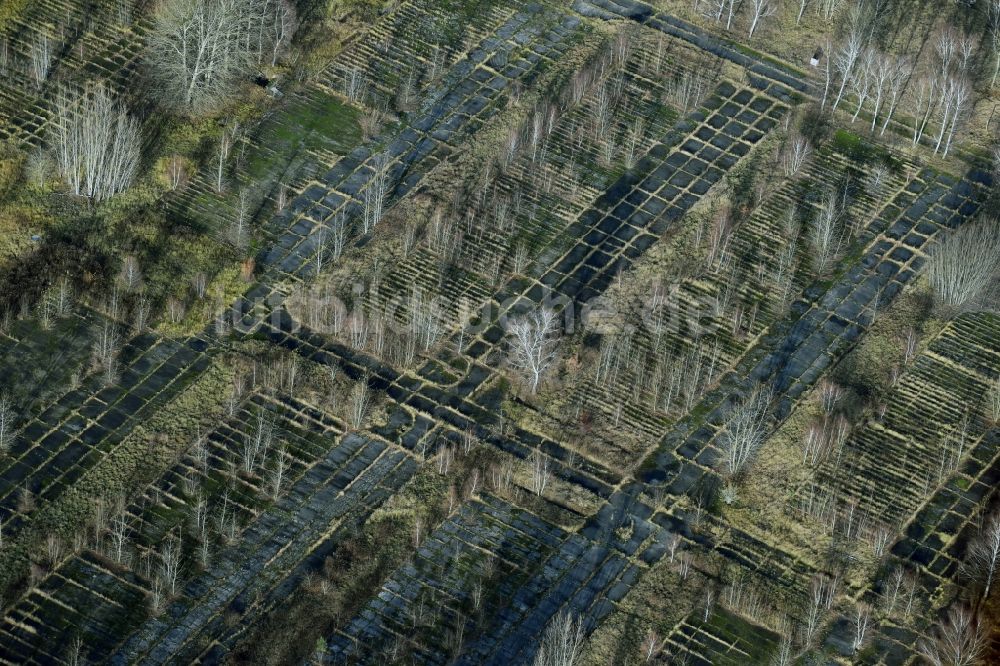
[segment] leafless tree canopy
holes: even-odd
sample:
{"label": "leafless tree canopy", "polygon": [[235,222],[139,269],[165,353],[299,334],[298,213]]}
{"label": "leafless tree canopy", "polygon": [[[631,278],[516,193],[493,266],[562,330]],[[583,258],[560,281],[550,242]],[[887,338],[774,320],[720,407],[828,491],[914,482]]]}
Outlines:
{"label": "leafless tree canopy", "polygon": [[983,599],[988,597],[1000,563],[1000,511],[988,517],[978,537],[970,546],[967,564],[973,574],[981,579],[983,586]]}
{"label": "leafless tree canopy", "polygon": [[724,472],[731,477],[737,476],[747,468],[766,439],[768,421],[767,408],[771,397],[766,391],[758,390],[733,408],[726,422],[726,432],[723,439],[723,461]]}
{"label": "leafless tree canopy", "polygon": [[958,309],[971,304],[984,295],[995,281],[1000,263],[1000,221],[990,218],[964,226],[947,236],[933,252],[928,273],[931,286],[940,305],[950,309]]}
{"label": "leafless tree canopy", "polygon": [[75,194],[97,201],[105,200],[127,189],[136,175],[140,159],[140,136],[139,123],[129,115],[122,104],[114,100],[103,87],[99,86],[79,94],[64,89],[57,95],[53,122],[49,139],[60,173]]}
{"label": "leafless tree canopy", "polygon": [[550,622],[543,635],[541,644],[533,662],[534,666],[574,666],[577,662],[580,654],[584,636],[582,624],[574,617],[566,611],[562,611]]}
{"label": "leafless tree canopy", "polygon": [[536,392],[542,378],[554,359],[558,324],[558,314],[553,310],[546,308],[538,308],[530,313],[513,320],[509,326],[512,363],[524,373],[532,392]]}
{"label": "leafless tree canopy", "polygon": [[5,394],[0,394],[0,454],[6,452],[10,447],[12,440],[12,435],[16,418],[12,403],[9,396]]}
{"label": "leafless tree canopy", "polygon": [[165,0],[156,13],[148,44],[148,63],[161,91],[163,102],[189,113],[200,113],[214,108],[230,94],[236,81],[248,75],[250,67],[276,61],[280,51],[289,43],[294,27],[294,12],[286,0]]}
{"label": "leafless tree canopy", "polygon": [[971,666],[977,663],[986,646],[984,633],[972,611],[965,607],[959,606],[951,608],[947,617],[934,631],[931,639],[922,639],[918,645],[919,650],[929,663],[935,666]]}

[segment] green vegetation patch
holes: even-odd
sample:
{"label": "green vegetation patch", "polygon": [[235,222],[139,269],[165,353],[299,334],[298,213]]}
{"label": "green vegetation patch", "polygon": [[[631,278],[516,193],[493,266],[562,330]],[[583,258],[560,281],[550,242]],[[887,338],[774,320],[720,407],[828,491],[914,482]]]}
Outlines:
{"label": "green vegetation patch", "polygon": [[70,544],[74,535],[85,530],[93,517],[98,501],[104,501],[106,506],[132,489],[146,486],[182,454],[197,436],[222,417],[233,379],[234,368],[222,359],[217,359],[205,372],[190,382],[183,392],[143,424],[138,426],[100,461],[59,497],[41,507],[15,541],[5,543],[5,549],[0,556],[0,590],[6,589],[23,576],[29,561],[41,557],[44,538],[53,534]]}
{"label": "green vegetation patch", "polygon": [[255,150],[247,165],[246,176],[253,181],[280,176],[288,164],[302,151],[347,153],[361,142],[362,134],[358,119],[359,110],[326,93],[319,93],[287,105],[263,123],[260,129],[261,150]]}
{"label": "green vegetation patch", "polygon": [[847,130],[840,129],[835,132],[832,142],[832,146],[836,151],[861,164],[872,164],[880,161],[893,170],[898,172],[901,167],[900,161],[883,148],[866,140],[862,137]]}

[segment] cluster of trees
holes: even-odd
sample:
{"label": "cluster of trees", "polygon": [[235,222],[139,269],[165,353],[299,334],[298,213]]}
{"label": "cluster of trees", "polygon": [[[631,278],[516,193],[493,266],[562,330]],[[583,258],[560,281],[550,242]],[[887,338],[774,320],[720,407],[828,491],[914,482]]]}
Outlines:
{"label": "cluster of trees", "polygon": [[937,35],[934,45],[938,68],[917,81],[915,95],[915,117],[913,136],[914,145],[919,144],[935,118],[938,125],[937,135],[934,139],[934,153],[941,151],[947,156],[957,129],[973,103],[970,69],[975,42],[967,35],[959,35],[951,29],[945,29]]}
{"label": "cluster of trees", "polygon": [[[764,19],[775,14],[779,7],[779,2],[775,0],[751,0],[744,2],[737,0],[704,0],[695,0],[694,7],[696,11],[701,11],[703,15],[720,24],[724,23],[727,30],[731,29],[734,18],[746,8],[747,12],[748,33],[746,37],[751,38]],[[806,3],[802,0],[803,12]]]}
{"label": "cluster of trees", "polygon": [[741,401],[731,407],[725,422],[725,432],[720,439],[721,453],[720,467],[728,482],[723,491],[723,500],[730,504],[736,500],[736,491],[735,482],[746,473],[767,439],[771,422],[769,410],[772,395],[766,390],[757,388]]}
{"label": "cluster of trees", "polygon": [[933,666],[972,666],[980,661],[986,646],[986,634],[971,609],[961,605],[956,605],[949,609],[946,618],[932,633],[929,637],[919,640],[918,647],[920,654]]}
{"label": "cluster of trees", "polygon": [[574,616],[567,611],[563,610],[552,619],[542,635],[541,643],[533,661],[533,666],[574,666],[578,661],[583,648],[585,634],[582,623]]}
{"label": "cluster of trees", "polygon": [[933,251],[928,271],[928,278],[939,306],[946,310],[954,312],[973,304],[989,294],[1000,270],[1000,219],[986,218],[963,226],[947,235]]}
{"label": "cluster of trees", "polygon": [[147,58],[152,73],[157,82],[164,103],[186,113],[200,113],[214,109],[229,98],[237,81],[248,78],[248,68],[269,63],[273,65],[291,40],[296,24],[294,8],[287,0],[168,0],[157,7],[149,37]]}
{"label": "cluster of trees", "polygon": [[[929,67],[918,69],[913,57],[886,53],[875,45],[875,19],[870,12],[855,10],[848,16],[848,32],[837,46],[828,43],[821,108],[830,103],[834,111],[848,98],[853,99],[852,123],[865,111],[869,114],[871,132],[881,125],[880,133],[884,134],[903,101],[913,117],[912,142],[915,146],[928,139],[936,152],[948,156],[955,135],[964,122],[974,102],[973,91],[979,44],[971,34],[948,27],[941,29],[932,39],[933,60]],[[987,10],[989,17],[987,27],[1000,68],[1000,0],[990,0]],[[914,74],[927,69],[918,78]]]}
{"label": "cluster of trees", "polygon": [[114,99],[103,86],[96,86],[79,92],[66,89],[60,90],[55,99],[53,120],[49,132],[49,142],[60,174],[75,195],[84,196],[96,202],[107,199],[129,188],[138,171],[141,155],[141,139],[139,122],[130,115],[122,103]]}

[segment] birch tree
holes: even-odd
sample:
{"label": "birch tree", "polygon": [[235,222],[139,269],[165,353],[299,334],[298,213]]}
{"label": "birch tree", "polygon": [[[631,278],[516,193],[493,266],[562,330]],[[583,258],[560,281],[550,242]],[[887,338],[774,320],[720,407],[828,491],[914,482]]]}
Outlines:
{"label": "birch tree", "polygon": [[807,139],[799,135],[790,139],[782,154],[782,164],[784,173],[786,177],[794,176],[802,167],[808,159],[812,152],[810,145]]}
{"label": "birch tree", "polygon": [[972,303],[986,294],[1000,266],[1000,223],[995,219],[985,219],[963,226],[952,232],[932,251],[928,273],[929,281],[938,303],[948,309],[957,310]]}
{"label": "birch tree", "polygon": [[971,545],[966,566],[983,580],[983,600],[988,598],[1000,561],[1000,511],[988,518],[978,537]]}
{"label": "birch tree", "polygon": [[160,554],[161,563],[160,566],[160,576],[168,588],[171,596],[176,595],[180,571],[181,559],[181,545],[179,539],[169,536],[161,547]]}
{"label": "birch tree", "polygon": [[895,59],[886,54],[880,53],[875,54],[872,71],[872,83],[873,87],[872,98],[873,107],[872,110],[872,121],[870,130],[874,131],[882,104],[889,87],[889,83],[895,70]]}
{"label": "birch tree", "polygon": [[917,646],[920,653],[934,666],[971,666],[978,662],[986,646],[985,635],[973,612],[964,606],[953,606],[945,619],[934,631],[931,637],[919,641]]}
{"label": "birch tree", "polygon": [[738,4],[738,0],[727,0],[727,15],[726,28],[728,31],[731,27],[732,21],[737,9]]}
{"label": "birch tree", "polygon": [[187,113],[202,113],[218,106],[230,96],[237,81],[242,77],[249,77],[251,65],[258,65],[267,57],[272,63],[276,62],[280,52],[289,43],[294,27],[294,11],[284,0],[165,0],[155,12],[148,40],[147,62],[161,92],[164,103]]}
{"label": "birch tree", "polygon": [[[945,125],[947,125],[947,138],[942,155],[947,157],[954,137],[959,125],[965,114],[971,98],[971,89],[967,81],[963,79],[949,79],[949,85],[946,86],[945,107],[950,113],[950,122],[946,122],[947,115],[942,120],[942,133],[945,133]],[[936,145],[934,153],[938,151]],[[940,137],[937,145],[940,146]]]}
{"label": "birch tree", "polygon": [[388,173],[389,159],[387,154],[379,153],[372,161],[373,173],[363,194],[363,225],[365,234],[370,233],[381,220],[383,216],[387,197],[389,193],[388,180]]}
{"label": "birch tree", "polygon": [[914,122],[912,145],[916,147],[921,141],[935,107],[938,89],[937,80],[931,77],[926,76],[919,79],[915,92],[914,107],[916,112]]}
{"label": "birch tree", "polygon": [[809,236],[814,252],[815,270],[822,275],[829,269],[833,261],[838,257],[844,242],[844,230],[840,222],[841,210],[836,192],[830,189],[812,219],[809,231]]}
{"label": "birch tree", "polygon": [[851,119],[852,123],[856,121],[868,97],[874,82],[873,76],[874,72],[875,53],[871,50],[867,48],[859,60],[851,79],[851,90],[854,94],[858,103],[855,111]]}
{"label": "birch tree", "polygon": [[872,625],[872,617],[871,608],[867,603],[859,602],[855,608],[854,618],[854,634],[852,642],[852,647],[854,652],[858,652],[865,644],[867,640],[869,631]]}
{"label": "birch tree", "polygon": [[[265,21],[270,21],[270,34],[272,43],[271,50],[271,67],[275,66],[282,52],[287,49],[296,30],[297,24],[297,18],[294,6],[286,0],[269,0],[265,5],[265,11],[261,21],[261,27],[265,26]],[[265,45],[260,43],[259,47],[262,53]]]}
{"label": "birch tree", "polygon": [[13,440],[13,436],[14,424],[16,417],[10,397],[6,394],[0,394],[0,454],[5,453],[10,447]]}
{"label": "birch tree", "polygon": [[115,561],[120,564],[124,563],[127,555],[126,549],[128,542],[129,534],[129,530],[127,518],[124,513],[120,513],[112,520],[110,532],[110,552]]}
{"label": "birch tree", "polygon": [[551,620],[542,637],[540,645],[533,661],[533,666],[575,666],[579,659],[583,644],[584,634],[582,623],[567,611],[563,609]]}
{"label": "birch tree", "polygon": [[41,88],[49,76],[52,66],[52,43],[48,36],[43,32],[38,32],[31,44],[31,60],[30,69],[32,78],[37,88]]}
{"label": "birch tree", "polygon": [[765,441],[767,432],[769,396],[767,392],[759,389],[733,407],[725,423],[725,432],[722,439],[723,470],[729,477],[736,477],[746,470]]}
{"label": "birch tree", "polygon": [[773,0],[750,0],[751,20],[749,28],[748,39],[752,38],[753,35],[761,20],[774,14],[777,10],[777,6]]}
{"label": "birch tree", "polygon": [[861,38],[857,31],[852,31],[847,40],[832,56],[833,64],[841,79],[840,86],[832,107],[835,111],[843,96],[844,91],[853,78],[855,67],[863,51],[863,47]]}
{"label": "birch tree", "polygon": [[799,0],[799,7],[796,18],[796,24],[800,23],[804,13],[808,5],[810,0]]}
{"label": "birch tree", "polygon": [[991,80],[991,87],[995,87],[997,82],[998,75],[1000,75],[1000,0],[987,0],[987,19],[988,35],[993,53],[994,57],[994,63],[993,74]]}
{"label": "birch tree", "polygon": [[510,337],[510,362],[524,374],[532,394],[535,394],[544,375],[554,361],[557,342],[558,314],[550,308],[540,307],[527,314],[518,317],[509,323],[508,330]]}
{"label": "birch tree", "polygon": [[130,186],[139,169],[141,144],[139,124],[101,85],[78,93],[63,88],[56,96],[53,120],[50,131],[49,142],[61,176],[69,186],[73,194],[99,202],[122,192]]}
{"label": "birch tree", "polygon": [[834,18],[837,11],[841,7],[842,0],[818,0],[817,11],[823,19],[828,21]]}
{"label": "birch tree", "polygon": [[[894,114],[907,81],[912,73],[913,69],[912,61],[908,58],[896,58],[892,61],[893,65],[891,74],[887,82],[887,99],[888,110],[881,128],[880,136],[884,134]],[[873,118],[873,130],[874,126],[875,117]]]}

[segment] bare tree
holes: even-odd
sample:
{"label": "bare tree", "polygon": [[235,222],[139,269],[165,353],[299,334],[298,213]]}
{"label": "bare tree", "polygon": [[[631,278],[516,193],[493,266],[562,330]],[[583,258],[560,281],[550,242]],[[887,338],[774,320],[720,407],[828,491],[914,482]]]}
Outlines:
{"label": "bare tree", "polygon": [[584,638],[583,624],[567,611],[563,609],[551,620],[542,637],[540,645],[533,661],[533,666],[574,666],[579,658]]}
{"label": "bare tree", "polygon": [[726,28],[727,30],[731,29],[732,21],[737,9],[739,4],[738,0],[726,0],[727,4],[727,9],[726,7],[727,15]]}
{"label": "bare tree", "polygon": [[914,96],[914,107],[915,113],[912,145],[916,146],[921,142],[924,132],[939,101],[938,93],[939,87],[936,78],[925,76],[918,81]]}
{"label": "bare tree", "polygon": [[0,454],[4,453],[9,450],[13,440],[13,436],[14,424],[16,420],[16,415],[9,395],[5,393],[0,395]]}
{"label": "bare tree", "polygon": [[808,5],[810,0],[799,0],[799,7],[796,18],[796,24],[800,23],[804,13]]}
{"label": "bare tree", "polygon": [[722,14],[725,10],[727,0],[708,0],[708,2],[702,13],[705,17],[715,20],[717,22],[721,21]]}
{"label": "bare tree", "polygon": [[227,238],[236,248],[243,249],[248,245],[250,233],[249,232],[251,212],[250,190],[244,188],[240,190],[230,226],[227,234]]}
{"label": "bare tree", "polygon": [[382,219],[388,193],[388,176],[389,158],[386,153],[380,153],[372,159],[373,173],[363,194],[364,209],[363,213],[364,233],[370,233]]}
{"label": "bare tree", "polygon": [[267,415],[266,410],[260,409],[256,415],[256,419],[251,431],[244,437],[243,450],[243,471],[247,474],[254,473],[258,465],[263,463],[266,457],[274,438],[274,426],[272,418]]}
{"label": "bare tree", "polygon": [[231,130],[223,127],[219,142],[216,157],[216,168],[215,189],[217,193],[221,193],[223,189],[226,161],[229,155],[237,128],[233,127]]}
{"label": "bare tree", "polygon": [[808,159],[812,152],[808,140],[801,136],[795,136],[788,142],[782,155],[782,163],[784,172],[787,178],[796,174],[802,167]]}
{"label": "bare tree", "polygon": [[83,639],[79,636],[74,636],[67,649],[66,656],[66,662],[68,666],[81,666],[85,663],[81,656],[83,647]]}
{"label": "bare tree", "polygon": [[[270,0],[265,3],[265,8],[270,11],[265,13],[265,17],[270,13],[271,25],[270,30],[273,44],[271,50],[271,66],[275,66],[280,55],[289,45],[297,27],[297,19],[294,5],[286,0]],[[263,52],[263,43],[258,46]],[[261,20],[261,27],[265,24]]]}
{"label": "bare tree", "polygon": [[170,188],[173,192],[180,188],[187,182],[188,178],[187,167],[184,159],[180,155],[174,154],[168,160],[166,167],[166,173],[169,183]]}
{"label": "bare tree", "polygon": [[170,596],[177,594],[177,585],[179,577],[181,560],[181,545],[179,539],[169,535],[161,548],[160,556],[161,558],[160,575],[168,588]]}
{"label": "bare tree", "polygon": [[128,188],[138,172],[141,140],[138,122],[128,114],[124,106],[114,100],[102,86],[96,86],[78,94],[62,88],[56,96],[53,122],[49,139],[60,173],[76,196],[84,196],[97,202],[110,198]]}
{"label": "bare tree", "polygon": [[350,102],[359,102],[365,97],[366,85],[364,74],[358,67],[354,66],[344,72],[344,94]]}
{"label": "bare tree", "polygon": [[777,4],[772,0],[750,0],[751,17],[751,21],[748,35],[748,39],[752,37],[761,20],[774,14],[777,9]]}
{"label": "bare tree", "polygon": [[538,451],[534,451],[528,460],[531,470],[531,490],[537,495],[542,495],[551,477],[549,458],[545,455]]}
{"label": "bare tree", "polygon": [[368,413],[371,401],[370,393],[367,378],[361,378],[352,389],[350,405],[350,419],[351,423],[354,428],[359,428],[363,425]]}
{"label": "bare tree", "polygon": [[41,88],[49,76],[52,66],[52,59],[53,47],[48,35],[43,32],[39,32],[35,36],[31,44],[31,70],[32,78],[36,86]]}
{"label": "bare tree", "polygon": [[855,606],[854,621],[854,634],[852,642],[852,648],[856,653],[865,645],[872,622],[872,618],[871,607],[866,603],[860,602]]}
{"label": "bare tree", "polygon": [[996,424],[1000,423],[1000,374],[998,374],[990,384],[987,396],[987,417],[991,423]]}
{"label": "bare tree", "polygon": [[982,578],[984,587],[983,592],[983,600],[988,597],[995,575],[1000,564],[1000,511],[988,518],[978,537],[971,545],[966,565],[972,572]]}
{"label": "bare tree", "polygon": [[326,228],[322,226],[317,226],[312,235],[315,247],[314,263],[315,269],[315,275],[317,278],[321,274],[327,259],[327,247]]}
{"label": "bare tree", "polygon": [[137,258],[133,255],[127,255],[123,261],[121,270],[119,276],[120,282],[126,291],[134,291],[140,286],[142,277]]}
{"label": "bare tree", "polygon": [[836,581],[823,575],[817,575],[812,580],[805,614],[802,627],[802,635],[803,643],[808,646],[812,644],[817,637],[825,616],[831,607],[836,594]]}
{"label": "bare tree", "polygon": [[[951,117],[947,132],[947,140],[944,147],[943,155],[947,157],[954,137],[958,127],[964,116],[971,98],[971,89],[966,79],[951,79],[950,85],[946,86],[945,108],[950,111]],[[944,117],[942,123],[942,130],[946,124]]]}
{"label": "bare tree", "polygon": [[959,70],[964,72],[968,70],[969,64],[973,54],[976,50],[977,44],[977,40],[972,34],[964,33],[958,42],[958,51],[962,61],[959,65]]}
{"label": "bare tree", "polygon": [[953,29],[949,26],[939,31],[936,36],[933,46],[937,57],[940,68],[940,77],[943,78],[947,76],[951,70],[951,66],[958,47],[958,39]]}
{"label": "bare tree", "polygon": [[985,648],[986,642],[982,629],[971,610],[963,606],[953,606],[949,611],[947,617],[937,628],[930,637],[918,640],[918,650],[933,666],[972,666],[977,663]]}
{"label": "bare tree", "polygon": [[835,111],[843,96],[844,91],[853,78],[855,67],[863,51],[863,42],[857,31],[852,31],[847,40],[832,56],[833,63],[841,79],[840,86],[832,107]]}
{"label": "bare tree", "polygon": [[552,308],[540,307],[511,321],[507,329],[511,336],[510,345],[510,361],[526,375],[532,394],[536,393],[541,380],[555,358],[558,328],[558,315]]}
{"label": "bare tree", "polygon": [[200,113],[212,109],[228,98],[240,77],[248,75],[248,66],[261,62],[265,54],[275,63],[279,53],[288,42],[294,27],[294,12],[283,0],[166,0],[157,7],[149,34],[147,60],[165,104],[188,113]]}
{"label": "bare tree", "polygon": [[288,461],[287,454],[284,447],[279,447],[275,452],[269,480],[271,495],[272,499],[277,499],[280,494],[287,471],[288,467]]}
{"label": "bare tree", "polygon": [[115,0],[116,19],[121,27],[126,27],[132,24],[133,16],[132,12],[133,8],[131,0]]}
{"label": "bare tree", "polygon": [[102,370],[106,385],[111,385],[117,376],[118,364],[118,357],[121,341],[116,326],[110,322],[106,322],[100,331],[93,345],[93,363]]}
{"label": "bare tree", "polygon": [[889,182],[891,177],[891,170],[885,163],[880,163],[872,166],[865,178],[864,183],[866,189],[874,198],[881,198],[884,193],[884,189]]}
{"label": "bare tree", "polygon": [[766,439],[768,420],[769,393],[762,389],[758,389],[732,408],[725,422],[725,433],[722,439],[723,471],[730,477],[736,477],[745,471],[754,458]]}
{"label": "bare tree", "polygon": [[851,80],[850,87],[856,98],[858,103],[855,111],[850,122],[855,122],[868,98],[874,83],[875,59],[875,52],[871,49],[865,49],[855,68]]}
{"label": "bare tree", "polygon": [[[891,60],[891,69],[886,88],[888,110],[883,123],[880,134],[884,134],[895,112],[905,86],[913,71],[913,63],[909,58],[897,57]],[[873,130],[875,118],[873,118]]]}
{"label": "bare tree", "polygon": [[1000,221],[988,218],[961,227],[948,235],[932,252],[928,275],[929,281],[939,303],[946,308],[956,310],[971,304],[987,293],[1000,265]]}
{"label": "bare tree", "polygon": [[345,245],[347,234],[347,223],[344,215],[341,211],[330,222],[330,239],[329,243],[330,249],[332,255],[331,259],[335,260],[339,259],[343,252]]}
{"label": "bare tree", "polygon": [[652,662],[662,651],[666,643],[666,639],[660,638],[656,631],[650,628],[641,646],[641,656],[646,663]]}
{"label": "bare tree", "polygon": [[1000,0],[987,0],[987,20],[988,34],[995,59],[994,64],[994,71],[991,80],[991,87],[995,87],[1000,70]]}
{"label": "bare tree", "polygon": [[841,223],[841,215],[842,211],[837,193],[830,188],[811,221],[810,230],[810,239],[814,252],[815,268],[818,273],[823,274],[828,270],[832,263],[839,255],[845,239],[845,232]]}
{"label": "bare tree", "polygon": [[882,105],[883,100],[888,90],[890,81],[896,66],[896,59],[884,53],[876,53],[873,58],[873,64],[871,69],[872,87],[872,105],[873,103],[871,131],[874,131]]}
{"label": "bare tree", "polygon": [[817,7],[817,11],[823,19],[828,21],[832,19],[841,5],[842,0],[819,0],[819,3]]}
{"label": "bare tree", "polygon": [[128,542],[129,531],[127,518],[124,513],[120,513],[111,521],[111,554],[117,563],[121,564],[125,562],[126,554],[125,550]]}
{"label": "bare tree", "polygon": [[160,574],[156,573],[152,578],[150,585],[150,611],[155,615],[160,614],[163,610],[165,600],[164,589],[164,582]]}

